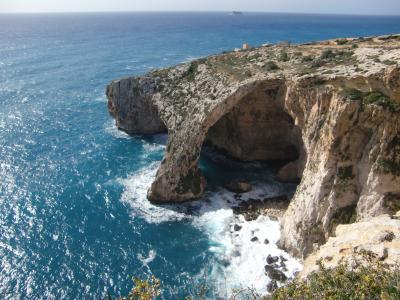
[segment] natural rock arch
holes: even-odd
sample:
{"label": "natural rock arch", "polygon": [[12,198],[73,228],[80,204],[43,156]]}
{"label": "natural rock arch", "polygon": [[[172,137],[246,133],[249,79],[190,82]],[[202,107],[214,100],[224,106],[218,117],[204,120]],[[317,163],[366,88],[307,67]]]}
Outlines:
{"label": "natural rock arch", "polygon": [[[390,212],[393,203],[398,203],[400,195],[399,157],[400,125],[399,111],[394,109],[400,102],[400,69],[396,66],[372,69],[366,74],[343,67],[350,73],[329,70],[338,74],[327,75],[321,72],[307,75],[299,74],[297,69],[284,66],[279,71],[267,72],[256,61],[258,57],[264,59],[272,54],[266,49],[216,56],[167,69],[152,72],[144,76],[118,80],[111,83],[107,90],[110,111],[115,118],[118,127],[130,133],[154,133],[168,129],[168,142],[164,158],[148,194],[150,200],[157,202],[180,202],[201,196],[205,185],[198,166],[198,161],[203,144],[206,140],[240,158],[252,155],[254,159],[262,157],[270,157],[275,153],[292,153],[281,150],[261,153],[239,145],[244,139],[240,138],[234,143],[217,143],[213,137],[220,138],[226,130],[223,124],[230,120],[241,120],[240,112],[254,106],[245,107],[251,95],[260,92],[274,95],[268,103],[275,100],[283,121],[282,129],[294,124],[294,137],[284,129],[281,137],[292,137],[287,140],[281,140],[284,149],[290,149],[287,142],[297,140],[299,162],[297,170],[302,179],[281,223],[281,245],[293,254],[303,257],[312,252],[314,246],[323,243],[337,223],[345,223],[347,218],[358,219]],[[387,103],[372,103],[363,101],[362,97],[371,93],[387,95]],[[355,99],[349,92],[355,92],[361,98]],[[312,49],[321,52],[324,47]],[[259,141],[256,135],[252,141]],[[270,147],[258,147],[265,150]],[[240,116],[235,116],[237,109]]]}

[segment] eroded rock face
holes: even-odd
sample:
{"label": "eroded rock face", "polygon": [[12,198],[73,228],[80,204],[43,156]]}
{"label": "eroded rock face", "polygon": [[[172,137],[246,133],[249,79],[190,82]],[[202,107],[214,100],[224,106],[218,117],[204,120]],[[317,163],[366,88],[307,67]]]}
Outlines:
{"label": "eroded rock face", "polygon": [[[202,146],[207,142],[233,156],[245,161],[271,159],[297,159],[296,167],[301,181],[282,221],[281,245],[293,254],[304,257],[325,241],[339,224],[391,212],[399,205],[400,185],[400,69],[396,62],[400,60],[400,36],[387,39],[350,40],[345,46],[335,45],[332,41],[311,45],[263,47],[244,52],[223,54],[147,74],[146,76],[115,81],[107,89],[110,110],[120,128],[131,133],[148,133],[162,131],[165,123],[169,136],[165,156],[148,193],[149,200],[156,202],[180,202],[200,197],[204,191],[206,183],[198,167],[198,161]],[[278,62],[283,52],[287,53],[290,61]],[[333,55],[326,59],[323,52],[331,49]],[[310,61],[310,57],[319,57],[317,61]],[[272,60],[278,68],[273,67]]]}
{"label": "eroded rock face", "polygon": [[166,127],[160,118],[157,108],[151,100],[152,95],[156,92],[156,78],[127,78],[115,81],[110,85],[107,88],[106,94],[109,100],[108,103],[109,112],[116,120],[116,126],[120,129],[130,134],[152,134],[166,132],[167,128]]}
{"label": "eroded rock face", "polygon": [[[336,229],[335,237],[330,237],[326,244],[322,246],[319,250],[311,255],[305,260],[303,269],[300,276],[304,278],[314,271],[319,270],[318,261],[321,260],[327,268],[335,267],[343,260],[351,265],[355,256],[360,255],[364,253],[371,257],[383,262],[391,267],[396,268],[400,265],[400,220],[387,215],[382,215],[377,217],[367,218],[360,222],[348,225],[339,225]],[[400,219],[400,210],[398,215]]]}

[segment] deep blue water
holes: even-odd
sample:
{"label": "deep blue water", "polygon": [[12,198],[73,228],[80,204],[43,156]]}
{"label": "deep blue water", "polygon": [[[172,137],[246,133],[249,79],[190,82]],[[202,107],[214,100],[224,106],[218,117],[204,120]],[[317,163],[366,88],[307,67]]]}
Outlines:
{"label": "deep blue water", "polygon": [[[289,40],[295,43],[337,37],[400,33],[400,17],[380,17],[267,14],[249,14],[234,17],[223,13],[122,13],[107,14],[0,15],[0,297],[8,299],[14,296],[31,299],[65,299],[102,298],[108,292],[114,296],[127,292],[131,286],[130,275],[145,277],[152,273],[164,282],[164,298],[175,299],[192,292],[199,278],[212,278],[216,276],[211,265],[219,263],[218,238],[211,238],[214,227],[204,229],[210,219],[202,220],[204,207],[195,212],[200,218],[194,221],[175,209],[151,207],[145,200],[145,192],[163,153],[164,136],[130,137],[116,130],[108,113],[104,93],[106,85],[115,78],[143,73],[153,68],[176,64],[194,58],[240,47],[244,41],[253,45]],[[202,166],[210,176],[215,173],[223,177],[223,171],[204,159]],[[264,180],[274,188],[287,190],[291,187],[280,187],[271,181],[271,176],[266,171]],[[218,225],[217,214],[210,218]],[[213,211],[211,204],[205,211]]]}

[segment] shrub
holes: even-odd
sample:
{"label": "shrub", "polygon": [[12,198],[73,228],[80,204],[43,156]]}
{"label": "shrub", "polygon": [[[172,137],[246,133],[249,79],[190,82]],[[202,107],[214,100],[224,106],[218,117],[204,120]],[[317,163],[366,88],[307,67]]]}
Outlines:
{"label": "shrub", "polygon": [[346,88],[341,92],[342,96],[343,96],[351,100],[362,100],[363,98],[363,93],[360,91],[356,89],[352,88]]}
{"label": "shrub", "polygon": [[400,111],[400,106],[392,101],[388,96],[379,91],[375,91],[364,93],[362,91],[352,88],[344,88],[340,95],[350,100],[363,100],[363,104],[368,105],[375,105],[380,106],[387,109],[391,112],[395,112]]}
{"label": "shrub", "polygon": [[326,80],[319,77],[315,77],[313,80],[313,84],[317,86],[322,85],[324,85],[326,82]]}
{"label": "shrub", "polygon": [[313,56],[309,55],[307,56],[303,56],[302,61],[304,62],[308,62],[313,61]]}
{"label": "shrub", "polygon": [[346,264],[342,261],[338,266],[332,269],[327,268],[319,261],[319,271],[313,273],[305,280],[296,280],[284,287],[278,289],[271,295],[264,299],[281,300],[301,299],[305,300],[320,299],[334,300],[349,299],[400,299],[400,274],[399,270],[390,270],[381,262],[365,254],[361,260],[355,257],[355,267]]}
{"label": "shrub", "polygon": [[195,78],[198,68],[198,63],[196,62],[191,62],[191,63],[188,69],[185,74],[186,77],[188,81],[193,81]]}
{"label": "shrub", "polygon": [[346,39],[339,39],[337,40],[336,41],[337,45],[343,45],[348,43],[348,40]]}
{"label": "shrub", "polygon": [[325,50],[322,52],[320,57],[322,58],[320,59],[327,59],[335,57],[335,53],[330,49],[326,49],[328,50]]}
{"label": "shrub", "polygon": [[399,106],[390,100],[390,98],[384,94],[378,91],[374,91],[365,94],[363,99],[365,104],[374,104],[388,109],[392,112],[398,111],[399,110]]}
{"label": "shrub", "polygon": [[160,296],[161,292],[160,287],[160,280],[159,280],[153,276],[151,278],[147,280],[142,280],[137,278],[133,278],[134,286],[127,296],[119,298],[119,300],[153,300]]}
{"label": "shrub", "polygon": [[265,69],[269,71],[274,70],[278,70],[279,68],[277,64],[273,61],[268,61],[265,65]]}
{"label": "shrub", "polygon": [[290,60],[289,56],[288,56],[287,52],[283,51],[281,53],[280,52],[279,61],[286,62]]}

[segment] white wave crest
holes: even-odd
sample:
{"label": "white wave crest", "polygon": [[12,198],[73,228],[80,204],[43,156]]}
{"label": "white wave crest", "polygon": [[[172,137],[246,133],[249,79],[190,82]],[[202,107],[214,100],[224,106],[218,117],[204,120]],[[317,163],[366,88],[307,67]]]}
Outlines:
{"label": "white wave crest", "polygon": [[[232,206],[237,205],[234,194],[222,188],[214,192],[207,192],[201,200],[176,206],[171,205],[157,206],[150,203],[147,199],[146,195],[155,175],[160,162],[156,162],[134,173],[126,179],[120,180],[125,188],[121,200],[132,208],[132,216],[144,218],[148,223],[159,223],[184,219],[191,220],[192,225],[205,233],[209,238],[209,252],[213,253],[215,261],[195,276],[196,280],[200,281],[207,277],[207,281],[215,289],[216,297],[226,297],[233,289],[252,288],[260,294],[267,294],[267,286],[271,279],[264,273],[268,255],[282,257],[286,260],[285,267],[281,269],[289,279],[297,272],[300,271],[302,267],[299,261],[291,257],[277,246],[280,236],[279,222],[271,219],[266,216],[259,216],[256,220],[246,221],[243,216],[234,214]],[[262,197],[267,195],[273,196],[279,193],[280,188],[273,185],[264,185],[255,183],[251,192],[242,195],[243,201],[253,198]],[[149,253],[148,257],[140,256],[140,260],[145,264],[153,260],[155,255]],[[241,230],[234,230],[235,225],[239,226]]]}

